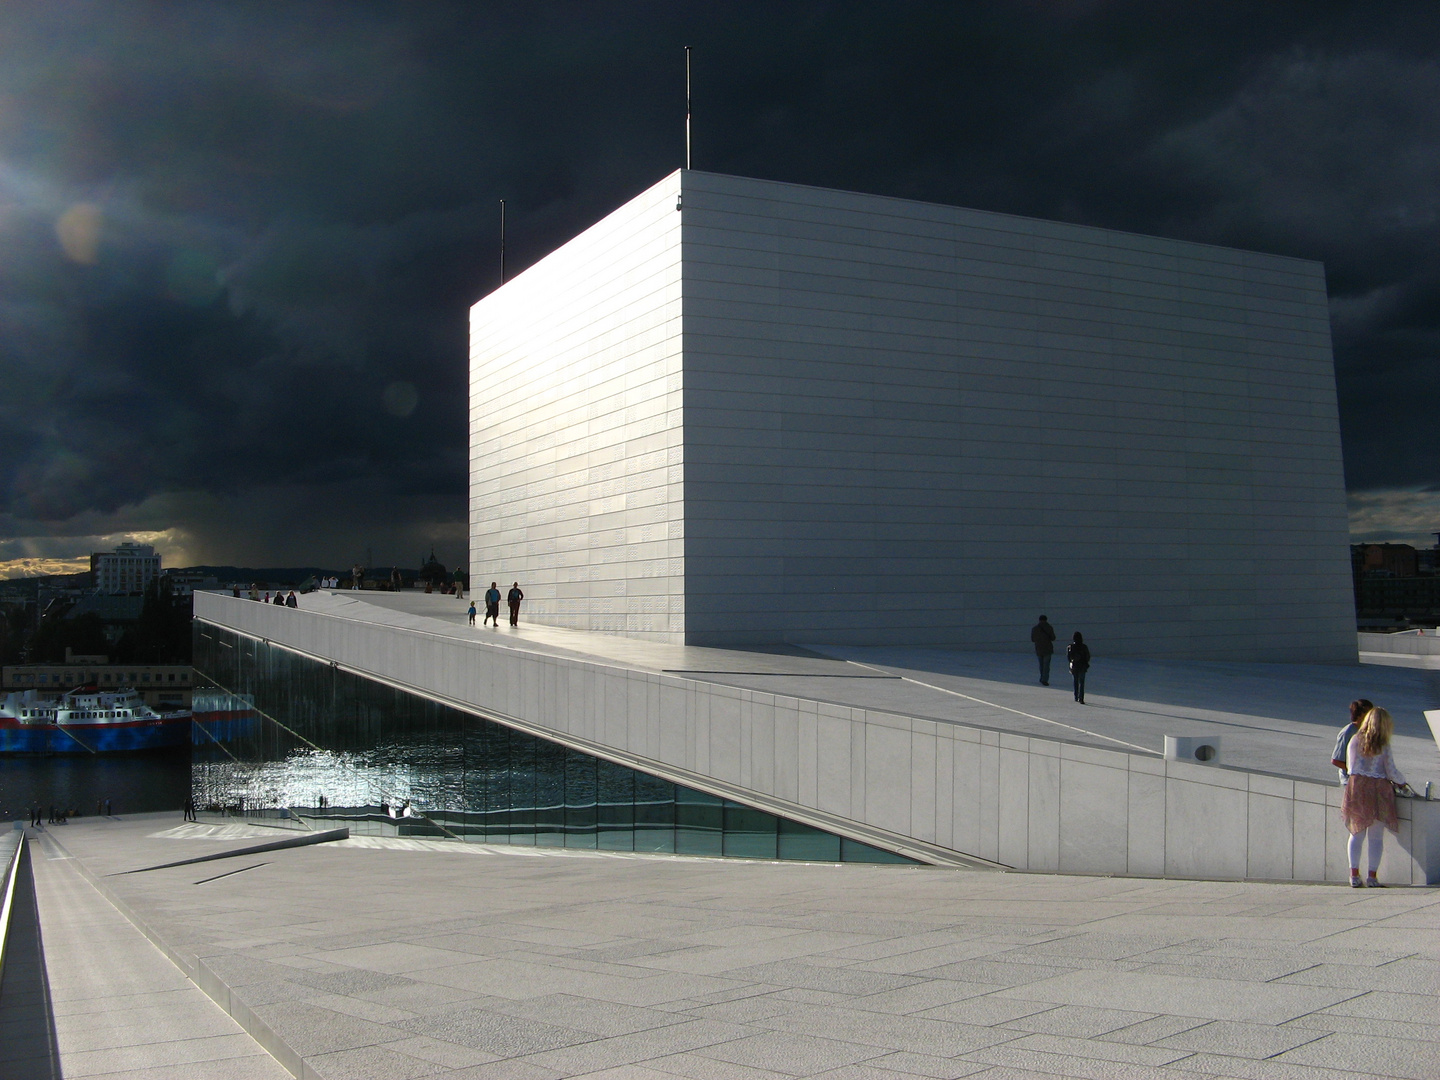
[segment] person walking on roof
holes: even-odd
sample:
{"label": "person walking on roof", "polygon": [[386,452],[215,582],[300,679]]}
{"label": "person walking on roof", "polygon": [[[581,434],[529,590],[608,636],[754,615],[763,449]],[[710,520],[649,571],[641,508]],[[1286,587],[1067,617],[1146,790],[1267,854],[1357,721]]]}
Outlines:
{"label": "person walking on roof", "polygon": [[486,615],[482,621],[483,625],[493,619],[493,626],[498,628],[498,612],[501,595],[499,591],[497,582],[493,581],[485,594]]}
{"label": "person walking on roof", "polygon": [[517,582],[513,583],[507,595],[509,614],[510,626],[514,627],[518,626],[518,615],[524,595],[520,589]]}
{"label": "person walking on roof", "polygon": [[1041,614],[1036,625],[1032,629],[1030,635],[1038,660],[1041,686],[1048,686],[1056,635],[1053,627],[1049,623],[1046,615]]}
{"label": "person walking on roof", "polygon": [[1074,700],[1084,705],[1085,681],[1091,659],[1090,650],[1084,642],[1081,632],[1077,631],[1073,635],[1072,641],[1067,647],[1067,658],[1074,684]]}

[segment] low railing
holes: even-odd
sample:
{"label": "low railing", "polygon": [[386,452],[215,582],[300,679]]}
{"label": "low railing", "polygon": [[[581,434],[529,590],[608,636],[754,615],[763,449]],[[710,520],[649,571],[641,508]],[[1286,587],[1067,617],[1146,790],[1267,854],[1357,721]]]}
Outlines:
{"label": "low railing", "polygon": [[0,878],[0,982],[3,982],[4,967],[11,915],[14,905],[14,894],[20,859],[24,849],[25,835],[16,822],[17,828],[7,835],[0,835],[0,862],[4,867],[3,878]]}
{"label": "low railing", "polygon": [[1384,653],[1408,655],[1440,655],[1440,632],[1427,629],[1388,633],[1376,633],[1362,632],[1358,633],[1358,647],[1360,652]]}

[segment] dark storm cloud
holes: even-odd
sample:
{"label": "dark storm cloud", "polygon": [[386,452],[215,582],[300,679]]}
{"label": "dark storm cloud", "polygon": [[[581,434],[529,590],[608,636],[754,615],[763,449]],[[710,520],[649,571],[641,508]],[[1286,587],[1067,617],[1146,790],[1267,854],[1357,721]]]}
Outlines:
{"label": "dark storm cloud", "polygon": [[496,200],[508,199],[510,267],[523,267],[682,162],[681,44],[696,46],[696,167],[1035,215],[1325,259],[1331,286],[1348,476],[1364,531],[1413,533],[1440,504],[1440,434],[1434,421],[1440,325],[1437,201],[1440,142],[1440,22],[1429,5],[1035,3],[982,4],[55,4],[9,7],[0,33],[0,415],[0,536],[38,538],[157,532],[192,561],[348,562],[369,546],[378,562],[415,558],[417,543],[440,542],[462,557],[466,498],[466,307],[496,284]]}

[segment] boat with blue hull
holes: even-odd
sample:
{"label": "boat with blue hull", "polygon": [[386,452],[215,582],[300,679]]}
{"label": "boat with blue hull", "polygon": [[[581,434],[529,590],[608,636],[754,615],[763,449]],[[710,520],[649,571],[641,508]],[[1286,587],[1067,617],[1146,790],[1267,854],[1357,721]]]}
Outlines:
{"label": "boat with blue hull", "polygon": [[104,754],[155,750],[187,745],[191,738],[191,710],[160,713],[150,708],[135,689],[100,690],[90,685],[67,692],[59,700],[39,697],[33,690],[8,694],[0,706],[0,755]]}

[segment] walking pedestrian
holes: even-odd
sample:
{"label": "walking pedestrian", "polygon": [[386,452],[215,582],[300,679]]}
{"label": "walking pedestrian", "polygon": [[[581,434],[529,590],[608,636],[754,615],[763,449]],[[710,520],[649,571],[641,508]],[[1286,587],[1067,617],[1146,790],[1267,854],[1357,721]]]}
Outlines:
{"label": "walking pedestrian", "polygon": [[482,621],[482,625],[493,619],[493,626],[498,629],[498,612],[501,595],[499,591],[497,582],[493,581],[485,594],[486,615]]}
{"label": "walking pedestrian", "polygon": [[1368,874],[1363,886],[1374,888],[1383,887],[1376,878],[1383,851],[1385,828],[1398,833],[1399,820],[1395,800],[1396,790],[1409,794],[1411,789],[1394,763],[1390,745],[1393,729],[1392,717],[1384,708],[1374,707],[1365,716],[1347,748],[1346,767],[1348,776],[1341,806],[1342,819],[1351,835],[1348,844],[1351,888],[1362,888],[1359,870],[1361,847],[1368,842]]}
{"label": "walking pedestrian", "polygon": [[1331,764],[1339,770],[1339,782],[1343,787],[1348,780],[1347,764],[1347,752],[1349,744],[1365,716],[1375,706],[1368,699],[1358,699],[1351,702],[1349,707],[1350,723],[1339,732],[1332,756]]}
{"label": "walking pedestrian", "polygon": [[477,609],[474,600],[472,599],[468,608],[468,622],[472,628],[475,624]]}
{"label": "walking pedestrian", "polygon": [[521,602],[525,596],[518,586],[518,580],[512,586],[507,595],[507,599],[509,610],[509,618],[510,626],[514,627],[518,626],[518,616]]}
{"label": "walking pedestrian", "polygon": [[196,812],[196,808],[193,795],[187,795],[184,807],[184,820],[187,822],[193,822],[197,820]]}
{"label": "walking pedestrian", "polygon": [[1086,674],[1090,665],[1091,655],[1089,648],[1084,642],[1081,632],[1077,631],[1073,634],[1072,641],[1067,647],[1067,658],[1074,685],[1074,701],[1084,704]]}
{"label": "walking pedestrian", "polygon": [[1036,625],[1032,629],[1030,635],[1038,660],[1040,685],[1048,687],[1056,635],[1054,629],[1049,623],[1046,615],[1041,614]]}

